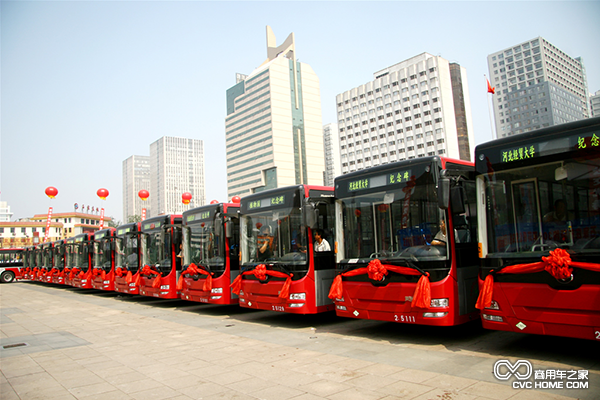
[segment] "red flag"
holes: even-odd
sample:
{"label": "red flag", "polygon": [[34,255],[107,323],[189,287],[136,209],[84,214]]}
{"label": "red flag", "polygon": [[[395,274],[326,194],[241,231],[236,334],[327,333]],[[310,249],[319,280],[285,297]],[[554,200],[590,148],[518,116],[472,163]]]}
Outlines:
{"label": "red flag", "polygon": [[495,94],[495,88],[491,87],[490,82],[489,84],[489,79],[488,81],[486,77],[487,87],[488,88],[487,91],[488,93]]}

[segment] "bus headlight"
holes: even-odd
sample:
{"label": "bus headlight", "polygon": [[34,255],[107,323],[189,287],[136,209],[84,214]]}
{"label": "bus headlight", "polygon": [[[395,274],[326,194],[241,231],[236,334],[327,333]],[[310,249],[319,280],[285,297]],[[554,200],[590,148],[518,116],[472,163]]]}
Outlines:
{"label": "bus headlight", "polygon": [[223,296],[211,296],[211,298],[210,296],[211,300],[217,300],[221,298]]}
{"label": "bus headlight", "polygon": [[493,300],[492,299],[490,306],[485,308],[487,309],[496,310],[500,310],[500,308],[497,302]]}
{"label": "bus headlight", "polygon": [[306,293],[292,293],[289,295],[289,299],[292,300],[300,300],[305,301],[306,299]]}
{"label": "bus headlight", "polygon": [[430,307],[433,308],[444,308],[449,306],[449,299],[447,298],[443,298],[439,299],[431,299]]}
{"label": "bus headlight", "polygon": [[444,317],[449,313],[447,312],[425,312],[427,313],[423,313],[423,317],[428,318],[439,318]]}
{"label": "bus headlight", "polygon": [[339,310],[344,311],[348,310],[346,308],[346,306],[340,305],[336,305],[336,309]]}
{"label": "bus headlight", "polygon": [[222,294],[223,292],[223,288],[221,287],[217,288],[213,288],[211,289],[211,293],[218,294]]}
{"label": "bus headlight", "polygon": [[296,308],[303,307],[304,305],[304,303],[289,303],[288,306],[290,308]]}
{"label": "bus headlight", "polygon": [[496,322],[503,322],[503,318],[501,316],[497,316],[485,314],[482,314],[482,317],[484,320]]}
{"label": "bus headlight", "polygon": [[336,298],[335,301],[338,302],[344,302],[344,298],[343,297],[341,298]]}

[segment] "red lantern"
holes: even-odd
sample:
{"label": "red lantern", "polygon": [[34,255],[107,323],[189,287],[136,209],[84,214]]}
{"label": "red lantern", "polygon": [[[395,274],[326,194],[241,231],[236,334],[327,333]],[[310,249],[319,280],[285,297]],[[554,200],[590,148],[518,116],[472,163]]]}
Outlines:
{"label": "red lantern", "polygon": [[361,210],[359,209],[355,209],[355,211],[354,212],[356,217],[360,217],[361,215]]}
{"label": "red lantern", "polygon": [[388,211],[389,207],[387,204],[380,204],[378,207],[379,212],[384,213]]}
{"label": "red lantern", "polygon": [[141,200],[145,201],[147,200],[149,196],[149,192],[146,190],[141,190],[138,192],[138,196],[142,199]]}
{"label": "red lantern", "polygon": [[212,204],[217,204],[220,203],[216,200],[213,200],[209,203]]}
{"label": "red lantern", "polygon": [[109,193],[110,192],[106,189],[102,188],[97,191],[97,195],[103,200],[106,200],[106,197],[108,197]]}
{"label": "red lantern", "polygon": [[241,200],[240,196],[233,196],[231,202],[232,200],[232,204],[233,203],[239,204],[241,201]]}
{"label": "red lantern", "polygon": [[182,200],[183,204],[189,204],[192,198],[192,194],[188,192],[186,192],[182,194]]}
{"label": "red lantern", "polygon": [[45,189],[45,193],[50,199],[54,199],[57,194],[58,194],[58,190],[54,187],[50,186]]}

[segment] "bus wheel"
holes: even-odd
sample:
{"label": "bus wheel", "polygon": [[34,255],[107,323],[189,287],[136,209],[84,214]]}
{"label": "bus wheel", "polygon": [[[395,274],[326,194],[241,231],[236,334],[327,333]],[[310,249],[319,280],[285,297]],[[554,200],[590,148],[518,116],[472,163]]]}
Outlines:
{"label": "bus wheel", "polygon": [[13,282],[15,278],[15,274],[13,272],[9,271],[4,271],[0,276],[0,281],[4,283],[8,283]]}

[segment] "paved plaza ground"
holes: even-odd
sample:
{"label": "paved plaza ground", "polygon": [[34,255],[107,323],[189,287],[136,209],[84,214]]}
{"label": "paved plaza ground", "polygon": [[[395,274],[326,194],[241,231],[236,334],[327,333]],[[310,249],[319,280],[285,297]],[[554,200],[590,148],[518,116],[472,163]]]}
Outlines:
{"label": "paved plaza ground", "polygon": [[[31,282],[0,284],[0,340],[0,400],[27,399],[61,400],[124,399],[154,400],[167,399],[254,399],[293,400],[413,399],[450,400],[471,399],[520,400],[577,398],[600,399],[600,342],[486,331],[476,322],[458,327],[439,328],[339,318],[333,313],[305,316],[243,309],[237,306],[215,306],[175,300],[164,300]],[[535,369],[588,370],[589,389],[554,389],[538,391],[531,389],[514,389],[509,382],[499,381],[493,374],[494,363],[501,359],[530,361]]]}

